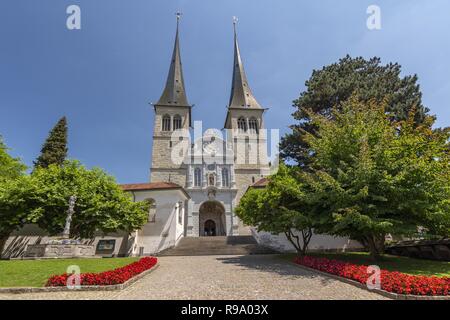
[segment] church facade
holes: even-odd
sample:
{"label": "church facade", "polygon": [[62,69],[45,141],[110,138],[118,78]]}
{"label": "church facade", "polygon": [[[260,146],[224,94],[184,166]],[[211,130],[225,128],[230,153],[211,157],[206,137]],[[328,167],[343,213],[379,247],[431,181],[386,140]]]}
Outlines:
{"label": "church facade", "polygon": [[[179,31],[177,26],[174,48],[167,80],[164,90],[159,100],[154,105],[154,121],[151,172],[150,182],[173,182],[183,187],[190,196],[186,210],[186,236],[229,236],[246,234],[250,232],[234,214],[234,210],[245,190],[268,173],[268,163],[266,153],[266,142],[263,116],[266,109],[262,108],[251,92],[244,69],[235,30],[234,39],[234,60],[230,98],[224,119],[224,130],[209,130],[192,142],[189,132],[192,128],[192,106],[189,104],[185,87],[180,52]],[[184,151],[184,155],[178,160],[178,150]]]}

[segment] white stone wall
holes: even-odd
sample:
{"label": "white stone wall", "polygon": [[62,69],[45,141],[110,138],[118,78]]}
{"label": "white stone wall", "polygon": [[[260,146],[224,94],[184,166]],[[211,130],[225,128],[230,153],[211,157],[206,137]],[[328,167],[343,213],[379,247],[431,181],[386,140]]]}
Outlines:
{"label": "white stone wall", "polygon": [[[146,199],[154,199],[156,207],[156,216],[154,222],[149,222],[142,227],[138,232],[137,238],[135,242],[135,254],[143,253],[145,255],[150,255],[174,246],[185,234],[185,218],[184,207],[188,198],[181,190],[177,189],[172,190],[167,190],[137,191],[133,192],[136,201],[142,201]],[[179,210],[181,210],[182,219],[180,224],[178,218]]]}
{"label": "white stone wall", "polygon": [[[362,245],[358,242],[342,237],[336,237],[325,235],[314,234],[309,244],[308,249],[312,251],[323,251],[327,250],[344,252],[350,249],[363,249]],[[252,226],[252,233],[258,243],[264,246],[269,247],[281,252],[294,252],[296,251],[293,245],[289,241],[284,234],[273,235],[273,234],[266,232],[259,232]]]}

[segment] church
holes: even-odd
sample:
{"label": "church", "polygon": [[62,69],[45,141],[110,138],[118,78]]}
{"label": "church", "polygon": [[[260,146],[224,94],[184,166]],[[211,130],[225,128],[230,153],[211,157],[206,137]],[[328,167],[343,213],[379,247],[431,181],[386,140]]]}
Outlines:
{"label": "church", "polygon": [[[235,214],[235,209],[241,198],[249,188],[263,188],[268,183],[266,178],[277,165],[268,160],[267,131],[265,127],[264,116],[268,109],[261,106],[251,91],[244,68],[236,31],[236,19],[234,19],[234,61],[231,72],[231,89],[229,102],[224,114],[224,126],[222,130],[209,129],[192,140],[189,133],[192,129],[192,107],[189,103],[184,81],[180,50],[179,21],[178,15],[174,47],[166,84],[159,100],[153,104],[154,110],[153,139],[150,183],[123,185],[123,189],[132,193],[136,200],[150,200],[153,207],[148,223],[136,233],[131,254],[138,255],[153,254],[178,245],[184,237],[253,236],[259,244],[280,251],[292,251],[293,247],[284,236],[257,231],[254,227],[244,225]],[[338,238],[325,235],[314,235],[309,246],[314,250],[342,250],[359,247],[359,243],[343,238]]]}
{"label": "church", "polygon": [[[161,96],[157,102],[153,104],[154,110],[153,139],[150,183],[123,186],[124,190],[131,192],[140,200],[147,200],[152,202],[155,212],[150,221],[137,235],[137,246],[141,252],[145,254],[159,251],[174,245],[183,237],[226,236],[251,235],[250,227],[244,225],[234,213],[234,209],[247,189],[269,174],[270,166],[267,156],[266,133],[264,126],[264,113],[268,110],[261,106],[254,96],[248,83],[239,48],[236,30],[236,21],[234,21],[234,62],[232,72],[232,83],[228,107],[224,112],[224,130],[209,129],[198,137],[190,138],[193,111],[185,87],[180,50],[179,21],[178,16],[174,47],[166,83]],[[174,196],[167,196],[178,188],[179,195],[174,202]],[[173,209],[166,212],[165,207]],[[178,151],[182,151],[181,158]],[[164,200],[173,201],[168,203]]]}
{"label": "church", "polygon": [[[236,18],[234,22],[234,62],[232,68],[230,97],[227,108],[223,111],[224,117],[223,130],[209,129],[191,138],[190,132],[197,131],[193,122],[193,111],[185,87],[181,60],[179,26],[180,15],[178,14],[174,46],[166,82],[159,100],[153,104],[154,119],[153,128],[152,153],[149,182],[121,185],[122,189],[131,194],[134,201],[149,201],[151,205],[147,223],[140,229],[130,234],[119,232],[112,234],[97,234],[95,238],[82,240],[83,244],[95,245],[97,256],[136,256],[153,255],[177,246],[184,239],[193,238],[214,237],[227,238],[226,243],[243,236],[263,246],[278,251],[290,251],[294,249],[283,234],[275,235],[265,232],[260,232],[253,227],[244,225],[234,212],[241,198],[249,188],[264,188],[267,183],[266,177],[276,168],[276,163],[271,163],[268,158],[267,139],[264,116],[268,109],[261,106],[251,91],[244,68],[236,31]],[[10,235],[2,254],[3,258],[19,258],[26,255],[27,245],[51,242],[52,238],[35,225],[28,225]],[[313,235],[309,248],[313,250],[341,250],[360,248],[358,243],[345,238],[338,238],[325,235]],[[200,241],[193,246],[202,246]]]}

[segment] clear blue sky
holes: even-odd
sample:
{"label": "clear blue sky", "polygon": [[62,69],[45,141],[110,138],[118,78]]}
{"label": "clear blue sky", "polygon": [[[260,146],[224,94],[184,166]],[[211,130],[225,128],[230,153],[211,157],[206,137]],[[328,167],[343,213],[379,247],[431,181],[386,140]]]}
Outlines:
{"label": "clear blue sky", "polygon": [[[165,82],[173,44],[176,11],[181,10],[184,14],[181,25],[181,45],[187,91],[190,102],[195,104],[193,119],[204,121],[204,128],[222,128],[230,91],[233,55],[231,16],[239,16],[238,34],[244,62],[251,86],[259,102],[270,110],[266,115],[267,128],[278,128],[284,133],[291,122],[291,102],[302,90],[313,69],[332,63],[347,54],[367,57],[380,56],[384,63],[392,61],[402,64],[404,74],[418,73],[424,96],[424,102],[438,118],[438,126],[450,126],[450,15],[450,2],[446,0],[398,0],[394,1],[358,0],[281,0],[131,0],[0,0],[0,132],[14,156],[20,156],[29,166],[36,157],[49,131],[61,116],[67,115],[69,123],[69,156],[80,160],[89,167],[100,166],[123,183],[148,181],[152,140],[153,110],[147,103],[158,100]],[[72,4],[80,5],[82,12],[82,31],[69,31],[66,27],[66,7]],[[382,12],[382,30],[370,32],[366,26],[366,8],[372,4],[380,5]]]}

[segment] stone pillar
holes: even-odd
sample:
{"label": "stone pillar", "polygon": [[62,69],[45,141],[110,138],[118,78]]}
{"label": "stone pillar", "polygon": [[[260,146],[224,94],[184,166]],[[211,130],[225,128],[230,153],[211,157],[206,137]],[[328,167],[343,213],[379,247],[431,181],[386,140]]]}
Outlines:
{"label": "stone pillar", "polygon": [[208,179],[207,175],[206,164],[204,163],[202,167],[202,176],[203,178],[202,185],[204,188],[207,187],[208,183],[207,179]]}
{"label": "stone pillar", "polygon": [[236,184],[235,177],[234,169],[234,165],[232,165],[228,168],[230,168],[229,171],[230,169],[231,183],[231,187],[234,188]]}
{"label": "stone pillar", "polygon": [[187,171],[188,169],[188,179],[187,186],[189,187],[193,187],[193,166],[191,165],[189,165]]}

